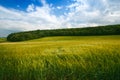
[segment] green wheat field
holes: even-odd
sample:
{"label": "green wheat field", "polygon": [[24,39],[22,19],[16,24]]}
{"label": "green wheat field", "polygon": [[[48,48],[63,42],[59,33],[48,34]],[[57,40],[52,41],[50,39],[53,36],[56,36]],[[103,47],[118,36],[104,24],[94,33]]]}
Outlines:
{"label": "green wheat field", "polygon": [[0,39],[0,80],[120,80],[120,35],[113,35],[109,36],[67,36],[47,37],[33,40],[21,42],[8,42],[4,40],[6,39]]}

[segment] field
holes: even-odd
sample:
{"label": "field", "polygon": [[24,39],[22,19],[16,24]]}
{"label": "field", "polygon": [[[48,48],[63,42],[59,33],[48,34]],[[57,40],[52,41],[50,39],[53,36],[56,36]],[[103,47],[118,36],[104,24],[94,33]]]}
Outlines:
{"label": "field", "polygon": [[120,80],[120,35],[112,35],[110,36],[67,36],[47,37],[39,39],[21,42],[5,42],[2,38],[0,45],[0,80]]}
{"label": "field", "polygon": [[7,41],[6,40],[6,38],[0,38],[0,43]]}

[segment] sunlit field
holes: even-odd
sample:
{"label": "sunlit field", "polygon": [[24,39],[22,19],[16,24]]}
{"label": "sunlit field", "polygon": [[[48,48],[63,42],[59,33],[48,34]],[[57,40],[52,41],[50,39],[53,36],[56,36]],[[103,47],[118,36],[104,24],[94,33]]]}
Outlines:
{"label": "sunlit field", "polygon": [[120,35],[114,35],[110,36],[66,36],[60,37],[62,36],[54,37],[47,37],[39,39],[21,42],[6,42],[2,40],[0,44],[0,80],[120,80]]}

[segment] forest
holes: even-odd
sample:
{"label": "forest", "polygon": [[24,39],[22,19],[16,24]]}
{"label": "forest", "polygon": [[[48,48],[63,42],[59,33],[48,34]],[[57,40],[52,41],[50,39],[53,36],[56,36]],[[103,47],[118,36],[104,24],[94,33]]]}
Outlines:
{"label": "forest", "polygon": [[78,28],[61,29],[47,30],[40,30],[28,31],[22,32],[12,33],[7,36],[7,40],[12,42],[23,41],[34,39],[43,38],[41,37],[56,36],[90,36],[105,35],[119,35],[120,33],[120,25],[108,25],[106,26],[102,26],[92,27]]}

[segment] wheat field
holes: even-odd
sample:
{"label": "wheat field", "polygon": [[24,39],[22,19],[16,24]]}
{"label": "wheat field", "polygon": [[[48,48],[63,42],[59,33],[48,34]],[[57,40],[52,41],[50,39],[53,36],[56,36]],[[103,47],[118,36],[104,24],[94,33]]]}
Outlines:
{"label": "wheat field", "polygon": [[13,42],[1,41],[0,46],[0,80],[120,80],[120,35],[113,35],[109,36],[67,36],[47,37],[39,39],[21,42]]}

